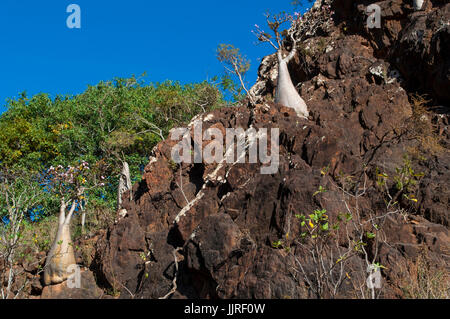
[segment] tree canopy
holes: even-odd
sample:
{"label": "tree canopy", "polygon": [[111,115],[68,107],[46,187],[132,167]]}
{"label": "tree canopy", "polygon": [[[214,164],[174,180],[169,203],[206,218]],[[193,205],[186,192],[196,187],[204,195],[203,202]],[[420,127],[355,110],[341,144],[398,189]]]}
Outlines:
{"label": "tree canopy", "polygon": [[76,96],[57,96],[52,99],[49,95],[44,93],[29,97],[23,92],[19,98],[8,100],[7,111],[0,116],[0,169],[18,168],[44,172],[51,166],[61,165],[65,167],[86,161],[93,165],[101,161],[108,179],[105,183],[105,197],[113,203],[115,199],[117,174],[121,167],[118,163],[126,160],[129,164],[133,181],[139,179],[143,168],[147,163],[152,149],[159,141],[166,137],[171,128],[185,124],[196,114],[216,108],[223,103],[222,95],[216,85],[206,82],[182,85],[178,82],[167,81],[162,83],[147,83],[143,80],[134,77],[126,79],[119,78],[88,87],[86,91]]}

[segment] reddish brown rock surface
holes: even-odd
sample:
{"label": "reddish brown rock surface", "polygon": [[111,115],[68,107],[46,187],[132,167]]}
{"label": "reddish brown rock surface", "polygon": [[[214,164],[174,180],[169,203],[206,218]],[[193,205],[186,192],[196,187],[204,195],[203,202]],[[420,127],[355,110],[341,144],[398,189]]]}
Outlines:
{"label": "reddish brown rock surface", "polygon": [[96,282],[93,275],[91,271],[81,271],[80,287],[68,287],[68,282],[66,281],[60,284],[55,285],[45,286],[42,291],[41,299],[99,299],[107,295],[104,294],[103,290],[97,287]]}
{"label": "reddish brown rock surface", "polygon": [[[404,288],[405,267],[425,249],[435,266],[449,270],[449,197],[450,165],[448,125],[449,99],[449,5],[442,1],[428,1],[425,10],[414,13],[409,1],[394,0],[377,2],[383,9],[383,27],[378,30],[365,29],[364,5],[374,1],[336,2],[332,3],[336,24],[328,33],[319,34],[304,41],[305,50],[289,65],[294,84],[301,82],[299,92],[310,108],[310,120],[299,119],[291,109],[270,102],[276,83],[274,59],[270,56],[264,59],[254,91],[259,93],[259,104],[252,109],[245,106],[221,109],[198,117],[203,123],[203,131],[209,128],[280,128],[280,160],[278,172],[268,175],[260,175],[260,164],[210,164],[204,163],[176,165],[171,161],[171,150],[176,142],[167,140],[157,145],[141,182],[133,187],[133,201],[125,200],[126,216],[118,220],[97,243],[95,259],[91,266],[101,287],[120,291],[122,298],[160,298],[172,290],[174,277],[178,288],[171,298],[300,298],[317,297],[295,267],[299,259],[308,271],[314,270],[315,263],[304,254],[296,242],[302,231],[294,214],[309,214],[316,209],[326,209],[332,220],[345,209],[342,192],[334,187],[342,175],[353,176],[359,188],[366,177],[365,194],[358,204],[363,216],[382,214],[385,203],[376,181],[379,168],[388,176],[395,176],[408,154],[415,172],[424,173],[413,190],[418,202],[399,198],[399,206],[409,214],[393,214],[383,218],[383,238],[378,241],[366,239],[368,254],[384,266],[383,273],[384,285],[379,296],[389,298],[405,297]],[[360,276],[364,282],[365,271],[358,273],[356,269],[364,262],[362,256],[357,255],[348,262],[352,272],[337,293],[337,297],[358,297],[350,278]],[[417,120],[410,93],[429,94],[431,109]],[[418,123],[427,127],[433,132],[434,149],[429,148],[415,131]],[[273,243],[280,239],[289,250],[273,248]],[[326,188],[326,193],[315,195],[320,185]],[[388,186],[392,192],[395,188],[392,180]],[[174,255],[180,268],[176,273]],[[337,242],[337,246],[344,247],[345,243]]]}

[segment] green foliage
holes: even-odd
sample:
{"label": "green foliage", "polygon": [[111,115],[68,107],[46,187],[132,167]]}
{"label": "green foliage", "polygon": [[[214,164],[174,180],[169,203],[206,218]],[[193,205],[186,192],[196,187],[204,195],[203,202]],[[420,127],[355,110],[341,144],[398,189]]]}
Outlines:
{"label": "green foliage", "polygon": [[[209,111],[224,104],[222,96],[216,85],[206,82],[182,85],[177,82],[147,84],[134,78],[128,79],[117,79],[88,87],[84,93],[76,96],[58,96],[52,99],[46,94],[39,94],[29,98],[24,92],[18,99],[8,101],[7,111],[0,116],[0,257],[10,255],[8,262],[12,265],[21,258],[36,258],[32,252],[48,251],[55,236],[58,213],[61,197],[78,204],[75,216],[79,224],[81,218],[79,203],[82,203],[86,213],[86,228],[90,232],[107,227],[113,220],[117,197],[118,174],[123,160],[127,161],[130,167],[132,182],[139,181],[152,149],[160,141],[165,138],[174,126],[183,126],[199,113]],[[72,224],[72,234],[77,238],[82,234],[78,224]],[[31,213],[36,210],[44,213],[37,218],[31,218]],[[5,269],[0,269],[0,278],[6,276]]]}
{"label": "green foliage", "polygon": [[36,172],[30,171],[8,170],[0,171],[0,219],[4,218],[9,220],[13,224],[21,221],[28,211],[39,204],[45,203],[48,198],[41,188],[39,178]]}
{"label": "green foliage", "polygon": [[[245,74],[250,70],[250,61],[246,57],[242,55],[239,48],[235,48],[232,44],[220,44],[217,49],[217,59],[223,64],[226,71],[219,79],[219,83],[222,90],[229,93],[233,98],[235,102],[243,99],[247,90],[245,86]],[[217,76],[214,80],[218,80]]]}
{"label": "green foliage", "polygon": [[233,79],[233,76],[228,73],[224,73],[219,77],[221,78],[217,77],[214,79],[219,81],[218,82],[222,90],[225,92],[227,96],[231,97],[232,102],[236,102],[241,100],[246,97],[245,96],[245,92],[241,85],[239,85],[239,83]]}
{"label": "green foliage", "polygon": [[27,239],[24,235],[27,228],[27,217],[31,210],[38,205],[42,205],[45,201],[46,195],[42,190],[39,183],[39,177],[35,172],[31,172],[18,170],[8,170],[4,169],[0,171],[0,259],[2,259],[4,266],[0,268],[0,288],[1,294],[7,298],[11,297],[12,280],[8,280],[5,285],[4,278],[13,278],[12,268],[19,258],[30,259],[30,256],[24,252],[24,246],[27,245]]}
{"label": "green foliage", "polygon": [[366,232],[366,236],[368,239],[372,239],[376,237],[376,234],[375,234],[371,232]]}
{"label": "green foliage", "polygon": [[394,179],[396,186],[397,190],[402,191],[400,190],[404,190],[407,192],[413,192],[413,187],[417,184],[417,180],[422,177],[423,177],[424,173],[416,173],[412,167],[411,162],[406,156],[404,159],[404,165],[400,168],[396,168],[396,176],[395,174]]}
{"label": "green foliage", "polygon": [[[395,168],[395,174],[392,178],[386,173],[381,171],[377,166],[375,173],[377,178],[376,183],[379,188],[386,196],[389,201],[388,207],[398,204],[398,198],[401,196],[410,202],[417,203],[418,201],[414,194],[415,190],[417,184],[424,175],[423,173],[417,173],[413,168],[410,160],[405,154],[403,161],[403,166],[401,167]],[[390,189],[389,183],[393,183],[394,189]]]}
{"label": "green foliage", "polygon": [[123,152],[126,159],[134,164],[149,154],[151,148],[162,139],[155,127],[159,128],[163,136],[167,136],[168,131],[175,125],[180,125],[189,121],[194,115],[217,106],[221,100],[221,95],[217,88],[207,82],[183,85],[171,81],[147,85],[132,78],[99,83],[95,86],[91,86],[82,94],[71,97],[58,96],[52,101],[47,94],[40,94],[28,99],[24,92],[18,100],[10,100],[7,105],[8,111],[0,116],[0,161],[2,166],[11,166],[18,163],[23,167],[33,167],[56,165],[67,165],[77,160],[84,160],[94,162],[115,152]]}
{"label": "green foliage", "polygon": [[[272,247],[278,249],[282,248],[289,253],[294,246],[294,253],[288,255],[294,258],[294,267],[303,277],[308,286],[319,298],[337,296],[345,280],[355,287],[360,287],[355,293],[365,298],[369,296],[376,299],[375,287],[366,286],[368,271],[374,272],[386,269],[379,261],[379,252],[378,248],[381,241],[385,242],[384,225],[388,216],[396,216],[406,219],[409,210],[415,210],[411,202],[418,202],[414,195],[418,183],[423,174],[415,171],[411,162],[408,157],[404,157],[403,165],[388,174],[377,168],[375,176],[371,174],[365,174],[358,179],[353,176],[346,176],[341,172],[337,185],[332,178],[327,178],[330,189],[320,186],[313,196],[328,192],[332,195],[340,195],[346,209],[345,213],[329,211],[320,206],[311,213],[303,214],[292,211],[299,224],[294,227],[296,235],[289,241],[289,233],[292,228],[288,217],[287,234],[282,238],[271,243]],[[408,286],[410,294],[424,294],[423,287],[427,285],[435,285],[437,276],[428,269],[417,271],[418,279],[408,283],[412,288]],[[368,191],[368,180],[370,176],[374,177],[373,181],[377,183],[379,194],[383,199],[385,207],[377,206],[377,211],[359,204],[363,197],[374,194]],[[330,165],[319,170],[323,179],[328,176]],[[436,287],[435,295],[445,296],[445,287]],[[405,203],[398,199],[403,197],[409,200]],[[325,201],[330,199],[320,198]]]}
{"label": "green foliage", "polygon": [[279,241],[275,241],[272,243],[272,247],[277,249],[281,247],[282,247],[283,244],[281,240],[277,240]]}
{"label": "green foliage", "polygon": [[[299,235],[303,238],[309,237],[316,240],[320,236],[328,236],[330,233],[330,228],[329,218],[327,214],[325,209],[319,210],[321,209],[317,209],[312,213],[307,216],[298,214],[294,216],[300,220],[300,224],[304,231]],[[336,228],[330,227],[334,229]]]}
{"label": "green foliage", "polygon": [[237,71],[242,74],[244,74],[248,71],[250,67],[250,63],[245,56],[242,55],[239,48],[235,48],[232,44],[220,44],[217,49],[217,57],[219,61],[229,66],[229,67],[233,68],[233,72]]}
{"label": "green foliage", "polygon": [[[47,94],[39,94],[29,98],[23,92],[18,99],[8,101],[7,111],[0,116],[0,167],[15,167],[27,170],[43,171],[51,166],[61,165],[65,167],[84,161],[92,164],[104,161],[106,181],[104,200],[111,205],[115,205],[117,188],[117,177],[121,160],[126,160],[130,164],[131,177],[134,182],[140,180],[142,168],[147,164],[152,148],[160,141],[168,135],[169,130],[175,126],[181,126],[189,122],[191,118],[199,113],[219,107],[223,100],[219,89],[214,85],[206,82],[183,85],[177,82],[146,83],[133,77],[129,79],[118,78],[107,82],[101,82],[95,86],[89,86],[85,92],[76,96],[58,96],[52,100]],[[98,198],[99,192],[93,192],[89,194]]]}
{"label": "green foliage", "polygon": [[[55,225],[57,222],[57,216],[49,216],[38,223],[32,222],[25,219],[22,221],[20,231],[18,235],[19,239],[17,247],[17,256],[24,255],[27,251],[30,252],[31,251],[36,253],[42,251],[48,251],[56,233]],[[0,238],[0,252],[3,248],[1,243],[3,238]],[[33,256],[26,255],[27,258],[31,258]]]}
{"label": "green foliage", "polygon": [[324,187],[320,185],[318,191],[317,191],[312,195],[315,196],[321,193],[325,193],[327,191]]}

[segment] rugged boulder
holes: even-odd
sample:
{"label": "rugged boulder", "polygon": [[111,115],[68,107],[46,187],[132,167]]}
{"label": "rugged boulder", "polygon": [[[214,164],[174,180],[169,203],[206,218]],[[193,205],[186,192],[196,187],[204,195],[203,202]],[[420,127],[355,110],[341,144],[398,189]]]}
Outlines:
{"label": "rugged boulder", "polygon": [[[192,137],[195,125],[202,124],[202,132],[214,127],[225,135],[227,129],[279,129],[279,162],[277,171],[272,174],[261,174],[262,163],[206,162],[176,165],[170,153],[178,141],[167,139],[155,148],[142,180],[124,197],[123,206],[126,211],[97,243],[95,258],[91,265],[100,286],[120,292],[121,298],[259,298],[370,297],[371,290],[366,293],[367,265],[382,265],[383,287],[375,292],[381,297],[396,298],[410,296],[411,264],[426,255],[438,271],[448,270],[448,228],[450,164],[448,120],[449,55],[445,53],[448,45],[448,5],[443,1],[428,1],[423,11],[413,12],[411,1],[394,0],[377,2],[383,9],[383,27],[379,30],[367,29],[362,23],[367,18],[364,7],[374,1],[330,1],[322,0],[309,14],[309,19],[320,18],[323,6],[331,5],[335,12],[334,26],[307,37],[298,55],[289,66],[293,80],[310,109],[310,119],[301,119],[290,109],[271,102],[276,84],[276,60],[272,55],[263,59],[257,83],[252,90],[258,97],[258,105],[225,108],[197,116],[188,127]],[[345,214],[350,228],[337,228],[321,252],[325,265],[332,275],[319,278],[315,275],[321,266],[319,255],[313,255],[317,238],[305,238],[312,226],[302,223],[301,215],[308,215],[315,211],[326,211],[327,227],[338,223]],[[448,291],[448,283],[444,275],[444,291]],[[322,224],[324,235],[332,232]],[[415,94],[428,95],[428,102]]]}

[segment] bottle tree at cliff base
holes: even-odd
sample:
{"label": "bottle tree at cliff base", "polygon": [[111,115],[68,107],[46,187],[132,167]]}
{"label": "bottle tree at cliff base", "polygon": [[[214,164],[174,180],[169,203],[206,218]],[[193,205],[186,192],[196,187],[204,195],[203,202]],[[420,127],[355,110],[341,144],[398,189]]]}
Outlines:
{"label": "bottle tree at cliff base", "polygon": [[[293,16],[283,13],[272,16],[266,13],[267,24],[275,36],[275,40],[270,34],[265,32],[257,25],[255,25],[257,31],[252,31],[257,37],[259,41],[268,43],[274,47],[277,52],[278,68],[278,75],[275,102],[292,108],[294,109],[299,117],[308,118],[309,114],[307,106],[305,102],[300,96],[291,79],[288,68],[288,64],[296,54],[297,52],[296,46],[298,41],[295,35],[296,25],[301,22],[301,15],[297,13]],[[280,31],[280,27],[287,22],[291,22],[291,29]],[[289,41],[290,50],[288,50],[287,38]],[[282,37],[286,38],[283,41]]]}
{"label": "bottle tree at cliff base", "polygon": [[70,267],[76,264],[72,239],[70,229],[71,220],[75,212],[83,209],[86,203],[87,193],[104,186],[104,177],[100,176],[101,166],[97,163],[92,169],[87,162],[83,161],[75,165],[65,168],[61,165],[57,167],[49,167],[45,181],[45,185],[48,191],[58,198],[60,202],[60,208],[57,232],[50,250],[47,256],[44,271],[44,285],[58,284],[66,280],[70,274],[69,271]]}

